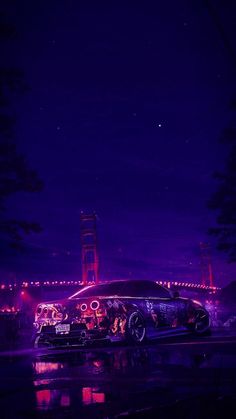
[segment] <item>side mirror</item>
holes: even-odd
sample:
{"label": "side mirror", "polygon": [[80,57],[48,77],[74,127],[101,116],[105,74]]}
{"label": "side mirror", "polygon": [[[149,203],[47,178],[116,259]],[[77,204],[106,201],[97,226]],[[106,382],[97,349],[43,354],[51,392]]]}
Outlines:
{"label": "side mirror", "polygon": [[179,292],[177,291],[176,290],[173,294],[174,299],[175,298],[179,298],[180,296]]}

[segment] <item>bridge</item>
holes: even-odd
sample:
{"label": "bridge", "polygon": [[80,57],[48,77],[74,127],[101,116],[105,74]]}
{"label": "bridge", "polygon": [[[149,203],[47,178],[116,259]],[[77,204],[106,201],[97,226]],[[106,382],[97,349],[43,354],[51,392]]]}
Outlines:
{"label": "bridge", "polygon": [[[49,280],[51,281],[26,281],[10,283],[0,283],[0,290],[8,289],[10,290],[22,288],[22,289],[27,288],[44,287],[49,288],[53,287],[57,288],[66,287],[83,287],[83,281],[77,281],[69,280],[59,281],[55,280],[55,281]],[[203,291],[216,292],[221,290],[221,288],[213,286],[183,281],[177,281],[159,280],[155,282],[169,289],[175,289],[196,290]],[[88,282],[87,286],[88,285],[94,285],[94,282]],[[100,283],[110,282],[108,281],[100,281]]]}
{"label": "bridge", "polygon": [[[16,312],[22,309],[26,310],[31,310],[38,302],[55,300],[68,297],[83,287],[83,281],[65,280],[49,280],[45,281],[27,281],[7,283],[0,283],[0,313],[8,313]],[[196,298],[204,301],[215,297],[221,288],[183,281],[174,281],[158,280],[157,283],[173,291],[178,291],[183,297]],[[93,285],[95,282],[89,282],[88,285]],[[110,281],[101,281],[105,283]]]}
{"label": "bridge", "polygon": [[202,291],[206,291],[214,293],[221,290],[221,288],[219,287],[212,286],[208,285],[193,283],[189,282],[175,281],[155,281],[159,284],[170,289],[180,289]]}

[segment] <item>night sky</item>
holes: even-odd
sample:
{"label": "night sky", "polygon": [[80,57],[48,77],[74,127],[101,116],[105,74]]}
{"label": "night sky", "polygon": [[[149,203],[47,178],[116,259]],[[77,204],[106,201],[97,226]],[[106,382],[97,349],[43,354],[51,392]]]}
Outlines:
{"label": "night sky", "polygon": [[[46,185],[42,193],[14,196],[8,202],[9,214],[39,221],[43,228],[43,233],[26,237],[25,250],[17,254],[6,247],[0,276],[30,279],[80,279],[80,211],[95,211],[98,215],[99,250],[101,279],[136,278],[200,281],[199,241],[211,240],[212,246],[212,261],[216,285],[220,286],[235,279],[236,267],[226,263],[225,256],[214,251],[214,241],[206,235],[208,228],[214,225],[216,214],[206,209],[206,203],[217,186],[211,174],[224,166],[225,149],[217,140],[232,117],[228,106],[236,88],[233,58],[223,40],[214,16],[209,10],[206,1],[173,0],[146,2],[61,1],[57,0],[43,1],[22,0],[8,3],[6,10],[9,20],[17,26],[18,39],[8,43],[8,59],[23,70],[30,90],[13,105],[17,116],[16,138],[19,149],[26,154],[31,166],[37,170]],[[212,2],[229,42],[235,48],[235,32],[236,6],[234,1],[217,0]]]}

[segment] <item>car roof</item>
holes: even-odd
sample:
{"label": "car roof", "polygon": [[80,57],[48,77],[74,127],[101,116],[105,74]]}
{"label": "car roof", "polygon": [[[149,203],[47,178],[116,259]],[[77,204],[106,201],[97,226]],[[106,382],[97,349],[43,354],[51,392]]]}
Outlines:
{"label": "car roof", "polygon": [[77,298],[92,296],[139,296],[137,297],[146,296],[150,296],[154,295],[162,297],[165,292],[167,297],[169,293],[167,289],[153,281],[149,280],[129,279],[127,280],[117,280],[106,282],[101,283],[96,285],[91,285],[83,288],[76,293],[71,296],[70,299]]}

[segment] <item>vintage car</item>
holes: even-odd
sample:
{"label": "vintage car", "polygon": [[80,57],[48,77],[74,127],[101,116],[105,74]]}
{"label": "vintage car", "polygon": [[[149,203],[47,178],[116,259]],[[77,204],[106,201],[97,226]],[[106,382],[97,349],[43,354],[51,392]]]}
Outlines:
{"label": "vintage car", "polygon": [[210,330],[210,320],[208,312],[200,303],[190,299],[179,297],[178,293],[173,295],[169,290],[155,282],[144,280],[123,280],[84,287],[66,300],[38,304],[35,314],[35,325],[34,347],[46,346],[88,344],[97,341],[118,341],[122,340],[138,344],[142,343],[148,338],[154,338],[165,335],[187,333],[204,334]]}

